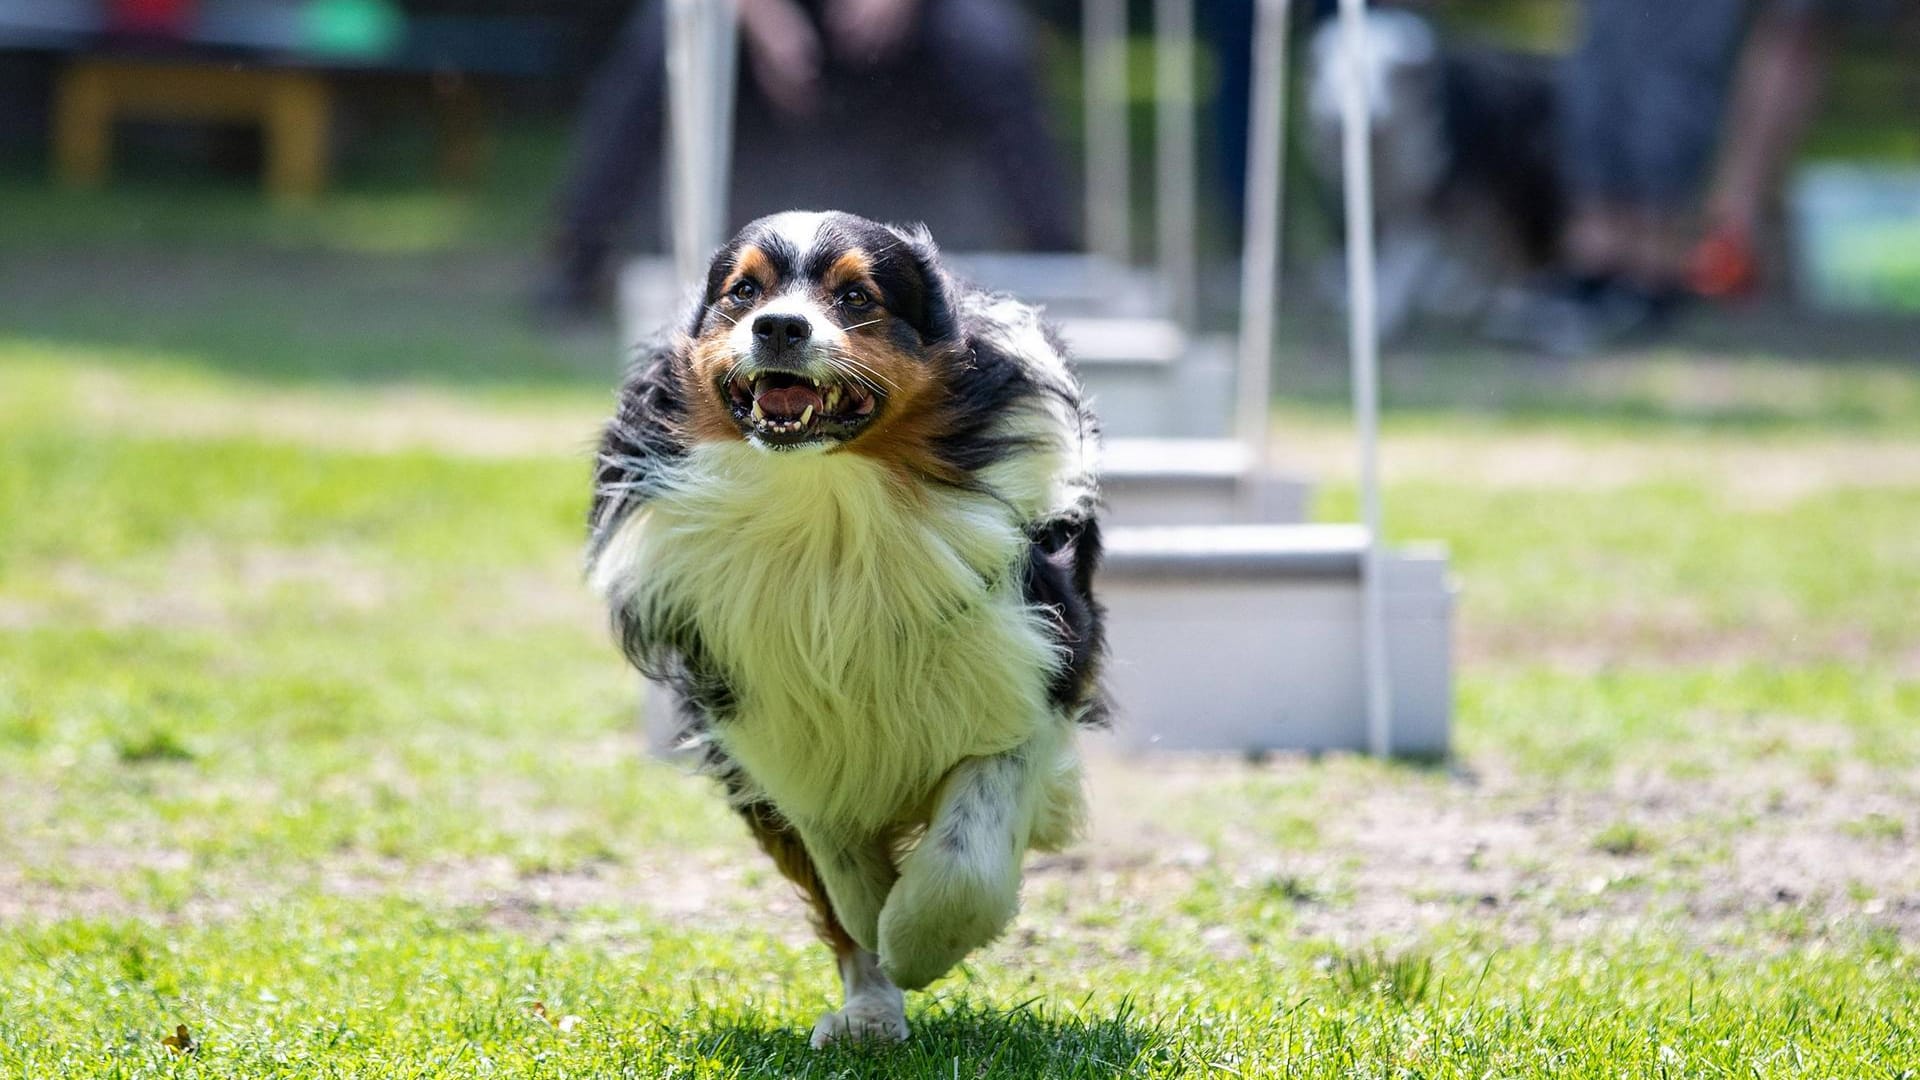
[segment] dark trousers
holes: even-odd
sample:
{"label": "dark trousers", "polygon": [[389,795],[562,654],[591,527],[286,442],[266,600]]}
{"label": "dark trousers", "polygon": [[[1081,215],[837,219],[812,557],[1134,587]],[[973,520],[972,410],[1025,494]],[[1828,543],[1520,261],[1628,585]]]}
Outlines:
{"label": "dark trousers", "polygon": [[1650,210],[1684,210],[1698,194],[1718,141],[1721,115],[1748,7],[1744,0],[1670,0],[1661,4],[1637,0],[1586,0],[1581,40],[1566,60],[1561,131],[1561,159],[1564,174],[1575,197],[1606,200]]}
{"label": "dark trousers", "polygon": [[[1048,131],[1035,76],[1029,24],[1008,0],[924,0],[911,43],[880,74],[935,90],[924,95],[939,112],[938,119],[977,133],[980,149],[1006,207],[1030,247],[1057,250],[1075,246],[1075,232],[1060,158]],[[572,162],[558,201],[561,247],[583,272],[599,268],[649,172],[657,170],[664,141],[665,23],[663,2],[642,0],[609,58],[593,80],[576,130]],[[838,64],[829,46],[827,64]],[[872,107],[887,107],[882,97]]]}

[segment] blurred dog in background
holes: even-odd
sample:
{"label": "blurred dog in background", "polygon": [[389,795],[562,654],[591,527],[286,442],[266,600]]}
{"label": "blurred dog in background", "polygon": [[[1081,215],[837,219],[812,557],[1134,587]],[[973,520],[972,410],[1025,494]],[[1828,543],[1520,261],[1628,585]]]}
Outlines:
{"label": "blurred dog in background", "polygon": [[[1361,68],[1369,105],[1377,241],[1377,320],[1383,337],[1391,337],[1419,312],[1467,319],[1491,309],[1505,288],[1557,261],[1564,215],[1564,196],[1555,159],[1556,81],[1551,57],[1489,47],[1454,47],[1444,44],[1430,22],[1408,11],[1372,10],[1365,17]],[[1314,32],[1308,52],[1308,158],[1313,172],[1329,191],[1340,191],[1342,180],[1342,113],[1347,66],[1340,21],[1329,18]],[[1337,253],[1315,275],[1323,290],[1344,302],[1343,253]]]}

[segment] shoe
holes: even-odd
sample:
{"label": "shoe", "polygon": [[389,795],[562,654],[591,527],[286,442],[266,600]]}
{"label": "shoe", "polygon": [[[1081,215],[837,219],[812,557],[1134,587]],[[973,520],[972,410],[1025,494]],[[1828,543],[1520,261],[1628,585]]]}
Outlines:
{"label": "shoe", "polygon": [[1695,295],[1715,299],[1731,299],[1752,296],[1759,284],[1758,259],[1752,237],[1747,230],[1723,224],[1708,232],[1694,248],[1689,258],[1688,283]]}
{"label": "shoe", "polygon": [[1577,357],[1662,331],[1685,300],[1686,294],[1677,288],[1652,290],[1612,276],[1583,275],[1551,277],[1524,291],[1496,299],[1483,326],[1483,333],[1491,340],[1565,358]]}

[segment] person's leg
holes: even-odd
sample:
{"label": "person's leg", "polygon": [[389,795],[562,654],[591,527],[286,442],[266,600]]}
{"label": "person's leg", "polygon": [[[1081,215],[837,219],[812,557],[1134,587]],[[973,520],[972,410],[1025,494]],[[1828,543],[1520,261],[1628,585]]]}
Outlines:
{"label": "person's leg", "polygon": [[1196,7],[1196,22],[1200,37],[1210,48],[1218,75],[1211,111],[1220,189],[1224,192],[1228,204],[1224,209],[1226,220],[1239,230],[1245,205],[1252,68],[1251,44],[1254,28],[1253,0],[1200,0]]}
{"label": "person's leg", "polygon": [[941,90],[939,108],[978,131],[989,168],[1029,248],[1063,251],[1077,246],[1077,232],[1064,166],[1045,116],[1031,46],[1032,26],[1008,0],[925,0],[919,44],[908,64],[922,65]]}
{"label": "person's leg", "polygon": [[1817,103],[1827,59],[1827,39],[1821,19],[1796,5],[1792,11],[1774,11],[1757,24],[1734,97],[1728,140],[1719,178],[1709,202],[1709,216],[1750,228],[1756,225]]}
{"label": "person's leg", "polygon": [[1636,0],[1587,0],[1582,42],[1568,60],[1563,90],[1562,161],[1570,198],[1566,272],[1513,313],[1490,321],[1488,333],[1566,353],[1580,353],[1658,327],[1678,298],[1687,236],[1684,227],[1714,143],[1728,60],[1741,27],[1744,0],[1698,0],[1662,5]]}
{"label": "person's leg", "polygon": [[1629,184],[1621,114],[1631,62],[1628,54],[1631,22],[1639,15],[1638,6],[1616,0],[1588,0],[1583,6],[1581,36],[1563,66],[1558,155],[1569,196],[1569,220],[1566,238],[1567,270],[1578,278],[1603,278],[1619,272],[1627,260],[1631,230],[1626,205]]}
{"label": "person's leg", "polygon": [[589,304],[598,290],[619,228],[627,221],[647,170],[655,168],[662,144],[665,56],[664,5],[653,0],[641,0],[614,49],[592,81],[575,130],[569,167],[556,200],[554,251],[557,299],[580,307]]}
{"label": "person's leg", "polygon": [[1734,89],[1719,168],[1705,207],[1707,234],[1691,254],[1690,279],[1695,290],[1712,297],[1750,291],[1757,280],[1757,235],[1789,161],[1812,115],[1824,81],[1829,49],[1826,21],[1820,13],[1821,4],[1786,0],[1771,4],[1753,28]]}

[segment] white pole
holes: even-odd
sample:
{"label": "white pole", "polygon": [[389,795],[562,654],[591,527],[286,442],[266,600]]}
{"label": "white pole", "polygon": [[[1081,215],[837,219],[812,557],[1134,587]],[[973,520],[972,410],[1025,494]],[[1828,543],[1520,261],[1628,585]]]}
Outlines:
{"label": "white pole", "polygon": [[707,232],[702,239],[702,260],[707,258],[727,239],[729,220],[731,162],[735,131],[735,94],[737,82],[738,33],[736,0],[715,0],[711,8],[712,24],[709,35],[712,65],[708,78],[712,91],[711,113],[712,153],[710,166]]}
{"label": "white pole", "polygon": [[1183,326],[1191,328],[1196,313],[1195,194],[1196,186],[1195,103],[1193,0],[1155,0],[1156,76],[1157,251],[1163,276],[1171,294],[1174,313]]}
{"label": "white pole", "polygon": [[701,206],[701,152],[697,143],[701,130],[698,73],[699,29],[697,24],[700,0],[668,0],[665,13],[667,40],[667,99],[669,123],[669,179],[670,232],[677,279],[691,282],[699,273],[698,235],[705,214]]}
{"label": "white pole", "polygon": [[1370,121],[1366,67],[1365,0],[1340,0],[1341,35],[1346,73],[1343,114],[1344,183],[1349,304],[1349,344],[1359,449],[1359,484],[1366,545],[1363,556],[1361,622],[1368,744],[1371,753],[1382,757],[1390,753],[1392,724],[1389,671],[1385,645],[1380,549],[1382,512],[1377,472],[1378,412],[1378,351],[1375,299],[1373,204],[1370,162]]}
{"label": "white pole", "polygon": [[1241,281],[1237,428],[1256,470],[1264,472],[1270,436],[1270,369],[1273,355],[1275,310],[1278,303],[1281,215],[1284,198],[1284,126],[1286,114],[1286,56],[1290,0],[1259,0],[1255,13],[1254,66],[1252,81]]}
{"label": "white pole", "polygon": [[1083,93],[1085,108],[1087,222],[1089,249],[1113,266],[1125,266],[1130,256],[1130,167],[1127,116],[1126,0],[1083,0]]}
{"label": "white pole", "polygon": [[732,112],[737,43],[735,0],[667,0],[667,86],[669,129],[670,232],[677,275],[683,281],[694,281],[723,237],[733,134]]}

